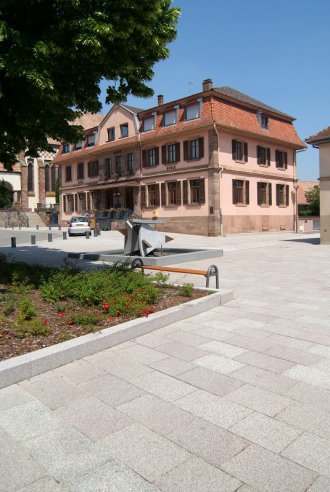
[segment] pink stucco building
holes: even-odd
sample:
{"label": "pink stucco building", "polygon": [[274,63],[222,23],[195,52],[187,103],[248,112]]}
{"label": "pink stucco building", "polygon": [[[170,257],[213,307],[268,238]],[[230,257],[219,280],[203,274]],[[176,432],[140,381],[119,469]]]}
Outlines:
{"label": "pink stucco building", "polygon": [[164,103],[163,96],[158,96],[158,106],[143,110],[122,104],[114,105],[107,115],[86,115],[80,120],[86,131],[86,141],[73,145],[65,143],[54,161],[60,165],[62,177],[61,200],[61,217],[64,222],[72,215],[95,209],[108,209],[115,206],[128,207],[146,219],[156,215],[166,220],[162,230],[213,236],[225,233],[263,231],[295,230],[296,212],[296,151],[305,147],[293,127],[294,118],[228,87],[213,88],[211,79],[203,81],[202,92]]}

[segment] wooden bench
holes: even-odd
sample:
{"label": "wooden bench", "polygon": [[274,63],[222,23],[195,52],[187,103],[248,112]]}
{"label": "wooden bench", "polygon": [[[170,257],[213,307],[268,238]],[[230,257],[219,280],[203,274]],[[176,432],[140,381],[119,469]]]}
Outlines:
{"label": "wooden bench", "polygon": [[206,287],[209,288],[209,282],[211,277],[216,277],[216,289],[219,289],[219,282],[218,267],[215,265],[210,265],[207,270],[203,270],[187,269],[168,266],[160,266],[144,265],[142,260],[136,257],[131,264],[131,269],[140,268],[143,270],[149,270],[170,272],[177,273],[190,274],[201,275],[206,278]]}

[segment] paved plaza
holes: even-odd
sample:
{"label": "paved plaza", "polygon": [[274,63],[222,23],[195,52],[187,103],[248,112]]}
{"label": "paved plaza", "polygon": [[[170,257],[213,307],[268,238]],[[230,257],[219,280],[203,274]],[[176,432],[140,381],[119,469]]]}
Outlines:
{"label": "paved plaza", "polygon": [[[325,492],[330,488],[330,246],[320,246],[318,235],[266,234],[228,236],[224,238],[203,238],[174,234],[173,247],[222,247],[225,255],[213,262],[220,266],[220,287],[234,291],[235,300],[206,312],[176,323],[125,343],[0,390],[0,491],[49,492],[65,491],[78,492],[152,492],[224,492],[228,491]],[[122,237],[116,232],[106,232],[98,238],[57,240],[50,245],[43,241],[38,248],[20,244],[12,254],[19,258],[47,260],[50,250],[55,263],[59,264],[68,251],[101,251],[122,246]],[[203,278],[181,275],[172,275],[172,280],[181,283],[191,281],[196,285],[204,285]],[[183,265],[192,268],[206,267],[214,261],[204,260]],[[5,247],[0,247],[0,253],[11,251]]]}

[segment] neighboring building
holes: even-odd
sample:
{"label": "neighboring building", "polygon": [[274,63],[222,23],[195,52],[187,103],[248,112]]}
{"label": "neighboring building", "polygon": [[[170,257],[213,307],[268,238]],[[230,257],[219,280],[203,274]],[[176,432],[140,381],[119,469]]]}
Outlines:
{"label": "neighboring building", "polygon": [[61,217],[64,222],[73,214],[81,213],[87,210],[106,209],[117,206],[131,208],[138,215],[149,218],[155,215],[165,220],[162,230],[215,236],[225,233],[263,231],[296,230],[296,150],[306,147],[297,134],[293,125],[294,118],[228,87],[213,88],[211,79],[203,81],[203,91],[165,104],[162,96],[158,96],[158,106],[145,110],[121,104],[113,106],[97,125],[86,127],[86,140],[76,145],[65,143],[54,161],[60,166],[62,175],[61,198]]}
{"label": "neighboring building", "polygon": [[4,180],[7,186],[13,193],[13,206],[21,208],[22,211],[33,211],[39,207],[48,208],[56,203],[55,196],[56,182],[58,178],[58,167],[53,162],[55,156],[60,146],[59,142],[49,139],[48,142],[53,148],[53,152],[42,151],[38,158],[19,156],[18,161],[13,167],[11,171],[7,171],[1,163],[0,166],[0,179]]}
{"label": "neighboring building", "polygon": [[314,135],[313,135],[306,139],[307,143],[311,144],[315,147],[319,148],[320,176],[320,230],[321,244],[330,244],[330,126],[323,130]]}
{"label": "neighboring building", "polygon": [[317,181],[299,181],[298,183],[297,194],[298,208],[298,212],[306,210],[308,204],[305,193],[312,190],[315,186],[319,186],[319,182]]}

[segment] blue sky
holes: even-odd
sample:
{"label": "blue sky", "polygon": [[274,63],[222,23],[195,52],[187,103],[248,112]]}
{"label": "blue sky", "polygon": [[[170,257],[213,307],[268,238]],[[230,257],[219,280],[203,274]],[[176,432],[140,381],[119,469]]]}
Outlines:
{"label": "blue sky", "polygon": [[[215,87],[227,85],[295,117],[295,126],[299,135],[303,139],[330,125],[330,65],[329,61],[330,33],[330,0],[244,0],[210,0],[203,2],[195,0],[174,0],[173,4],[181,9],[177,39],[169,45],[171,57],[154,65],[155,76],[150,85],[156,93],[150,100],[129,97],[127,103],[144,109],[156,105],[157,94],[164,94],[165,101],[170,101],[201,90],[202,79],[212,78]],[[298,153],[298,177],[302,180],[315,180],[319,177],[318,151],[309,147],[307,151]],[[102,85],[102,100],[104,100],[104,83]],[[109,108],[104,105],[104,112]]]}

